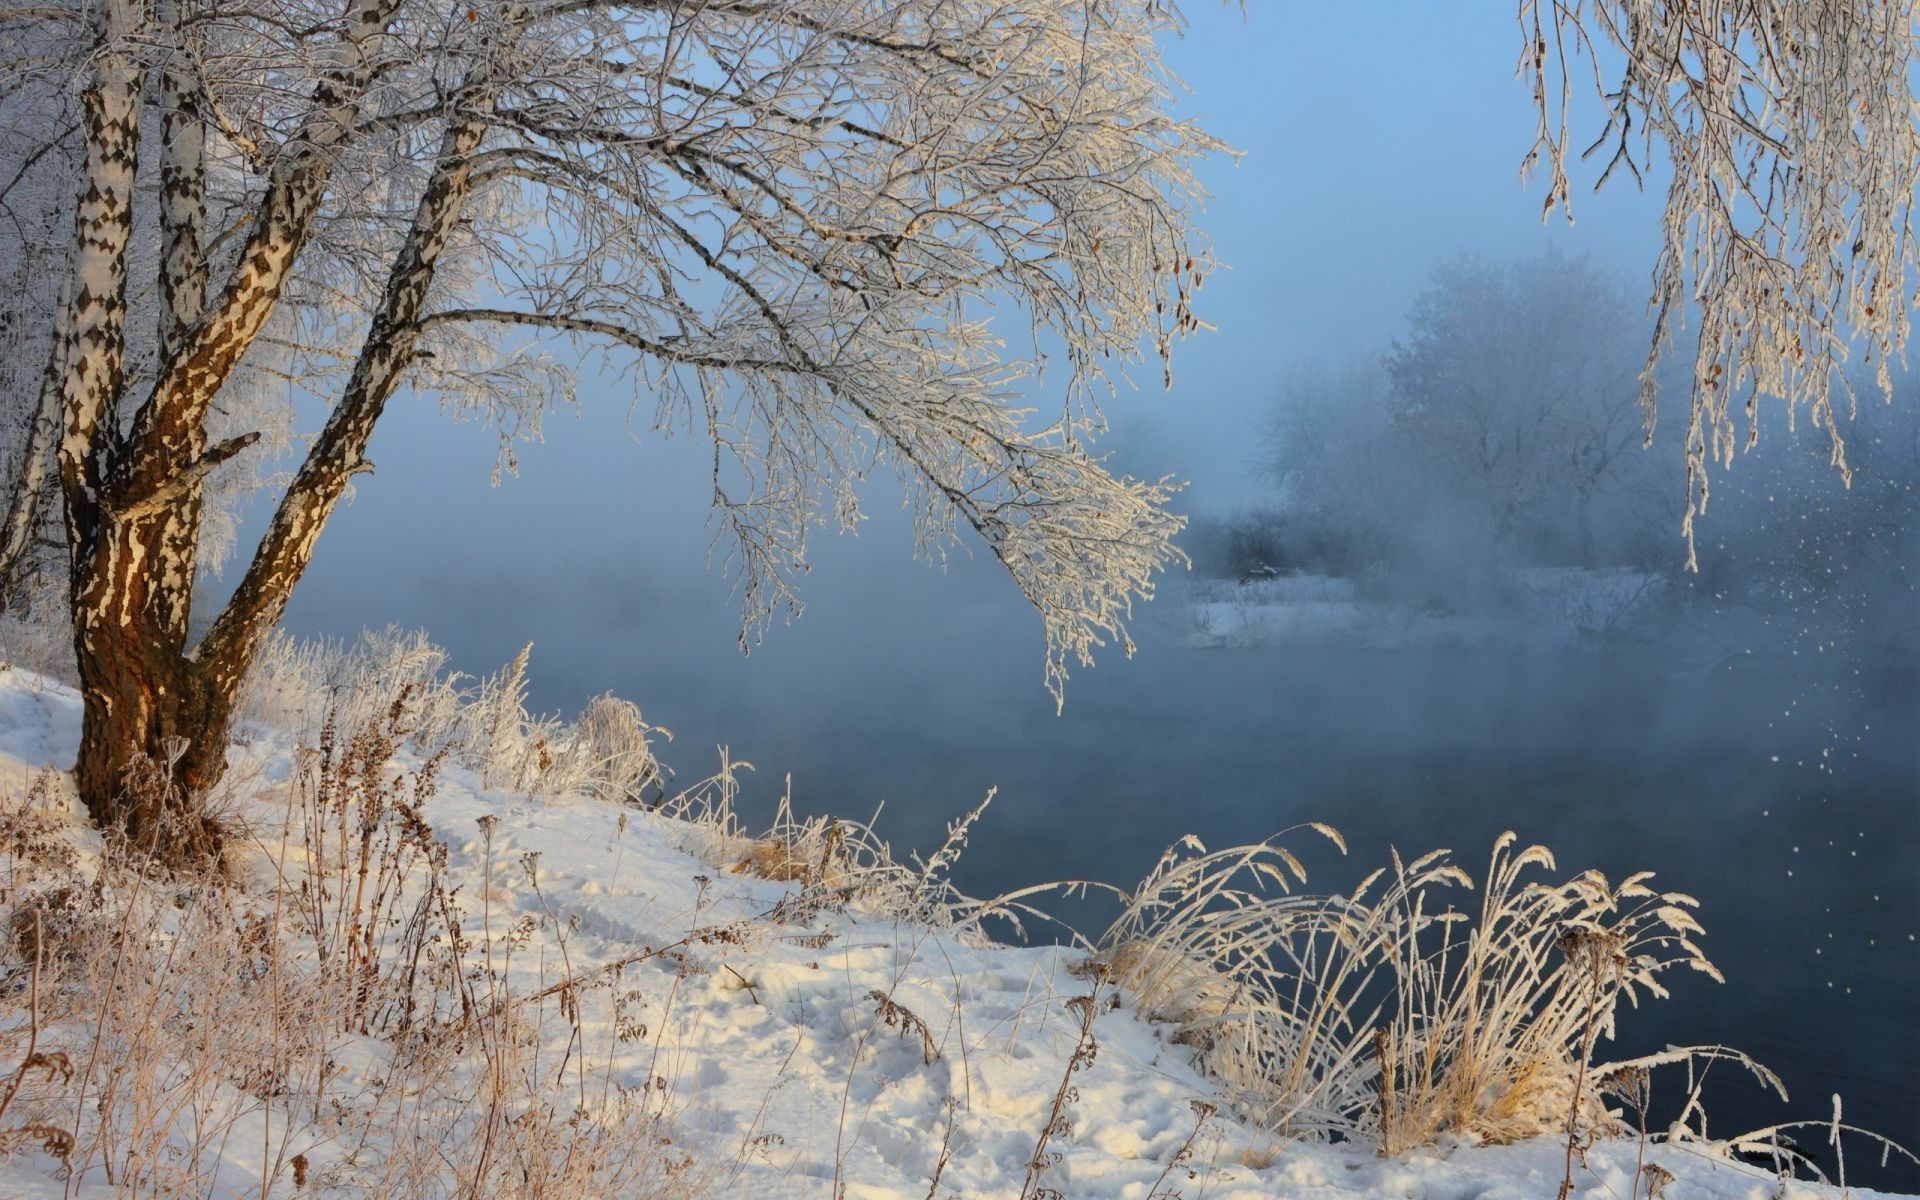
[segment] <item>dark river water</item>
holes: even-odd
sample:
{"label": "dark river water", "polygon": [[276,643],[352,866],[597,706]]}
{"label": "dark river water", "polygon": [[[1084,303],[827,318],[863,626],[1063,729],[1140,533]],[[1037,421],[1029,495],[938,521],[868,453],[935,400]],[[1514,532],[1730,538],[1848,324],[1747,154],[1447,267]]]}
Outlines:
{"label": "dark river water", "polygon": [[[1505,829],[1554,849],[1563,872],[1656,870],[1658,885],[1696,895],[1708,953],[1728,978],[1723,986],[1690,971],[1666,977],[1676,995],[1625,1015],[1614,1059],[1678,1044],[1721,1043],[1743,1049],[1781,1074],[1793,1097],[1783,1106],[1723,1064],[1706,1090],[1710,1132],[1718,1137],[1789,1119],[1826,1119],[1838,1091],[1848,1120],[1920,1147],[1920,720],[1920,692],[1909,675],[1787,656],[1679,663],[1664,654],[1501,653],[1482,646],[1468,651],[1292,647],[1268,650],[1159,649],[1076,679],[1063,716],[1036,687],[1017,692],[932,658],[850,688],[825,660],[769,685],[716,696],[677,695],[675,760],[684,779],[707,765],[696,750],[724,740],[764,769],[749,791],[749,809],[763,817],[791,771],[797,808],[863,817],[885,800],[879,828],[899,848],[937,845],[945,823],[995,785],[1000,791],[955,874],[964,891],[991,896],[1041,880],[1088,878],[1130,885],[1179,834],[1196,833],[1212,847],[1249,842],[1306,819],[1334,823],[1351,843],[1346,860],[1311,836],[1298,836],[1314,890],[1346,890],[1396,846],[1408,855],[1446,846],[1478,878],[1495,837]],[[1920,1191],[1920,1171],[1871,1169],[1865,1144],[1850,1149],[1848,1176],[1855,1183]],[[1656,1115],[1663,1125],[1686,1091],[1683,1069],[1655,1078]],[[1107,912],[1065,907],[1077,926],[1096,933]]]}

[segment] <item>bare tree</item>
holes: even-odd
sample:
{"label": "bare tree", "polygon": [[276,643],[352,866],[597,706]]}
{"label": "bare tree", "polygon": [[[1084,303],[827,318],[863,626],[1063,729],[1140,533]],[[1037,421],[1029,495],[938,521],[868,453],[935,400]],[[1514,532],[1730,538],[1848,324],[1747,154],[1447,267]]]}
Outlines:
{"label": "bare tree", "polygon": [[1644,344],[1646,325],[1623,286],[1584,260],[1553,254],[1500,268],[1466,258],[1438,263],[1410,309],[1406,340],[1396,342],[1383,361],[1391,389],[1386,404],[1394,427],[1433,481],[1469,497],[1489,514],[1496,537],[1512,542],[1528,527],[1570,509],[1580,563],[1594,566],[1593,506],[1602,493],[1620,491],[1651,464],[1636,453],[1645,437],[1636,401],[1636,348]]}
{"label": "bare tree", "polygon": [[[117,785],[133,754],[169,761],[188,795],[218,780],[235,689],[288,599],[388,400],[401,385],[438,392],[514,431],[570,390],[540,343],[563,338],[624,354],[658,425],[699,429],[714,443],[713,499],[754,620],[790,605],[812,526],[857,520],[856,482],[883,465],[906,481],[925,552],[970,527],[1042,613],[1049,686],[1123,628],[1130,605],[1176,555],[1168,485],[1113,478],[1084,448],[1101,423],[1094,395],[1114,371],[1196,326],[1188,301],[1210,264],[1190,222],[1200,194],[1189,167],[1215,144],[1169,114],[1171,88],[1154,43],[1176,18],[1161,5],[1050,0],[711,0],[691,4],[591,0],[71,0],[0,8],[12,49],[50,21],[71,32],[48,72],[80,99],[72,258],[44,387],[58,399],[57,468],[66,517],[76,652],[87,703],[76,782],[93,815],[153,839],[175,815],[122,800]],[[252,373],[331,404],[230,601],[196,642],[188,636],[207,482],[262,439],[234,398]],[[1068,371],[1062,410],[1044,419],[1014,402],[1043,345]],[[158,286],[147,290],[131,267],[150,237]],[[994,310],[1025,314],[1013,332],[989,328]]]}
{"label": "bare tree", "polygon": [[[1656,154],[1670,167],[1653,290],[1655,328],[1641,383],[1641,402],[1650,432],[1656,411],[1658,364],[1690,310],[1699,314],[1686,442],[1688,506],[1684,521],[1691,566],[1694,519],[1708,504],[1710,461],[1730,466],[1737,448],[1758,439],[1761,396],[1783,400],[1789,416],[1804,408],[1831,436],[1831,460],[1845,477],[1848,470],[1836,399],[1851,413],[1855,398],[1845,367],[1854,347],[1862,345],[1884,398],[1893,399],[1892,363],[1901,359],[1910,329],[1911,273],[1920,262],[1913,226],[1915,187],[1920,178],[1920,134],[1914,96],[1916,15],[1908,0],[1710,0],[1683,4],[1630,0],[1519,0],[1520,74],[1531,81],[1539,114],[1537,142],[1525,165],[1543,169],[1548,179],[1546,212],[1569,202],[1569,113],[1584,55],[1591,92],[1607,113],[1603,129],[1582,154],[1602,164],[1596,187],[1618,172],[1641,179]],[[1734,421],[1736,407],[1745,412],[1744,440]]]}

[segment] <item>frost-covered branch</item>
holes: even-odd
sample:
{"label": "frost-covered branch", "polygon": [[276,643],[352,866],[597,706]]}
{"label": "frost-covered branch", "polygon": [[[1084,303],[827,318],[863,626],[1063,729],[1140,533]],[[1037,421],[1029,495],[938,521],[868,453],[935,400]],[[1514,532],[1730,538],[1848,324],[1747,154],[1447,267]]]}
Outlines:
{"label": "frost-covered branch", "polygon": [[[1832,463],[1849,475],[1837,408],[1856,402],[1843,367],[1862,344],[1884,397],[1892,398],[1891,364],[1902,358],[1909,333],[1914,268],[1920,264],[1913,228],[1914,193],[1920,178],[1920,137],[1914,98],[1915,12],[1905,0],[1864,0],[1835,4],[1790,0],[1671,4],[1640,0],[1520,0],[1521,75],[1531,82],[1539,112],[1538,139],[1525,165],[1547,172],[1547,211],[1568,202],[1567,154],[1582,149],[1568,129],[1576,57],[1591,60],[1591,90],[1605,110],[1604,126],[1582,155],[1604,162],[1600,182],[1621,168],[1641,180],[1657,151],[1671,168],[1654,282],[1655,333],[1640,392],[1650,429],[1656,402],[1655,366],[1691,309],[1699,318],[1687,439],[1689,502],[1685,523],[1691,557],[1694,519],[1708,504],[1710,463],[1730,465],[1737,449],[1758,439],[1760,397],[1778,398],[1791,416],[1804,407],[1830,435]],[[1744,412],[1744,439],[1734,412]]]}
{"label": "frost-covered branch", "polygon": [[[693,5],[605,0],[65,0],[73,21],[23,22],[0,0],[0,28],[14,73],[0,76],[0,111],[25,113],[32,144],[0,152],[14,215],[61,214],[75,232],[55,370],[33,382],[61,419],[57,456],[31,443],[23,463],[58,461],[66,504],[76,650],[89,701],[78,786],[103,821],[117,813],[117,781],[130,753],[171,761],[190,791],[216,779],[235,688],[288,600],[390,397],[411,386],[523,436],[576,390],[552,339],[632,358],[658,427],[703,432],[715,445],[712,493],[724,555],[737,569],[748,628],[794,607],[812,529],[858,520],[861,482],[882,469],[902,480],[927,555],[972,532],[1001,561],[1044,619],[1047,683],[1058,694],[1069,663],[1125,635],[1130,606],[1176,558],[1170,484],[1115,479],[1087,449],[1103,426],[1097,395],[1199,324],[1190,302],[1211,265],[1192,224],[1202,196],[1191,169],[1216,143],[1170,114],[1176,87],[1155,47],[1178,17],[1157,4],[1016,0],[719,0]],[[229,535],[237,481],[262,477],[300,399],[329,408],[229,601],[196,646],[189,641],[196,574]],[[41,432],[26,390],[9,389],[6,414]],[[1060,410],[1043,416],[1028,395],[1051,385]]]}

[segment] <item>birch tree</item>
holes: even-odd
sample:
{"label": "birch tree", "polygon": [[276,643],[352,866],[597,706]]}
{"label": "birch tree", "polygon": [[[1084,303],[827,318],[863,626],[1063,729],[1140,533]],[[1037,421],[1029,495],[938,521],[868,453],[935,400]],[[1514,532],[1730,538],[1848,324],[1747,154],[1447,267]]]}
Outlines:
{"label": "birch tree", "polygon": [[58,423],[57,393],[42,386],[57,314],[58,282],[65,274],[71,227],[72,185],[81,146],[77,103],[62,85],[64,71],[35,70],[35,62],[62,63],[75,52],[68,23],[56,21],[5,32],[4,45],[13,67],[0,87],[0,171],[0,427],[7,435],[0,443],[0,571],[0,610],[17,608],[31,588],[31,577],[49,556],[42,545],[45,519],[58,500],[52,485],[52,448]]}
{"label": "birch tree", "polygon": [[[713,442],[712,499],[753,621],[791,605],[812,529],[858,519],[857,483],[882,467],[904,481],[926,553],[970,530],[1041,613],[1050,687],[1103,642],[1125,643],[1128,608],[1176,556],[1168,485],[1113,477],[1088,452],[1099,390],[1197,325],[1189,301],[1211,264],[1192,223],[1200,195],[1191,166],[1215,144],[1170,114],[1173,84],[1156,55],[1176,17],[1163,5],[1052,0],[806,0],[614,3],[610,0],[75,0],[0,10],[10,56],[77,96],[69,268],[40,395],[50,396],[85,719],[76,783],[93,816],[181,854],[212,849],[190,815],[119,791],[132,755],[170,763],[182,796],[200,795],[219,778],[235,692],[355,473],[385,404],[404,385],[522,430],[572,387],[545,348],[570,342],[617,354],[658,426],[697,429]],[[251,371],[330,405],[233,593],[197,639],[188,638],[207,484],[230,464],[258,455],[263,431],[234,418]],[[1043,414],[1020,402],[1045,350],[1060,369],[1062,406]]]}
{"label": "birch tree", "polygon": [[[712,500],[752,622],[791,606],[812,530],[858,519],[858,483],[880,469],[904,480],[926,554],[966,535],[995,555],[1042,618],[1049,687],[1103,643],[1126,643],[1126,617],[1177,553],[1167,484],[1113,477],[1090,452],[1101,391],[1134,370],[1159,375],[1212,263],[1196,228],[1195,163],[1216,145],[1173,111],[1174,87],[1157,54],[1180,16],[1160,0],[0,0],[5,81],[38,80],[51,118],[8,130],[9,152],[66,162],[64,284],[52,306],[45,372],[8,400],[9,411],[44,413],[17,463],[43,462],[60,495],[84,721],[76,783],[95,818],[193,853],[200,834],[164,835],[179,814],[119,796],[132,755],[170,762],[183,796],[216,782],[236,690],[356,472],[384,406],[403,387],[524,432],[573,387],[563,354],[589,348],[615,357],[657,426],[696,430],[713,444]],[[1718,0],[1672,7],[1641,0],[1520,1],[1524,73],[1535,87],[1549,206],[1567,198],[1568,103],[1584,51],[1609,122],[1596,150],[1625,171],[1664,151],[1673,165],[1656,286],[1656,354],[1691,307],[1702,321],[1688,453],[1699,508],[1709,462],[1732,455],[1731,396],[1780,395],[1838,434],[1832,370],[1856,333],[1884,363],[1905,345],[1914,166],[1911,6],[1893,1]],[[207,491],[262,460],[291,395],[328,405],[227,605],[194,621],[194,584],[217,524]],[[1057,409],[1030,402],[1047,361]]]}

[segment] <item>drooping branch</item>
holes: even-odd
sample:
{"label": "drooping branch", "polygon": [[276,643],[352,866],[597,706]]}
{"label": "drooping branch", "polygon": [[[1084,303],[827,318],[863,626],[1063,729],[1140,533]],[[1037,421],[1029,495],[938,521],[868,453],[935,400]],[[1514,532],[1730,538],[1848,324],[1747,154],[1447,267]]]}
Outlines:
{"label": "drooping branch", "polygon": [[1759,437],[1761,397],[1782,400],[1789,422],[1804,408],[1828,433],[1832,463],[1849,478],[1839,409],[1854,402],[1845,365],[1862,343],[1884,398],[1892,397],[1891,365],[1903,356],[1910,328],[1911,275],[1920,265],[1914,226],[1915,183],[1920,177],[1920,129],[1911,82],[1919,65],[1912,4],[1899,0],[1832,4],[1763,0],[1733,5],[1646,5],[1615,0],[1520,1],[1521,75],[1532,87],[1540,120],[1526,165],[1548,172],[1547,212],[1568,202],[1568,112],[1574,96],[1570,60],[1586,54],[1606,125],[1585,152],[1606,155],[1601,182],[1622,164],[1638,180],[1657,144],[1671,167],[1654,278],[1652,343],[1641,378],[1641,399],[1650,435],[1657,408],[1657,367],[1690,312],[1698,315],[1686,440],[1688,507],[1683,523],[1692,566],[1694,522],[1709,501],[1711,465],[1727,466]]}

